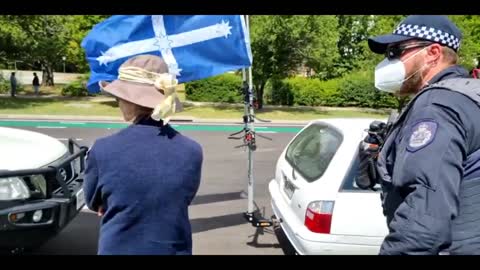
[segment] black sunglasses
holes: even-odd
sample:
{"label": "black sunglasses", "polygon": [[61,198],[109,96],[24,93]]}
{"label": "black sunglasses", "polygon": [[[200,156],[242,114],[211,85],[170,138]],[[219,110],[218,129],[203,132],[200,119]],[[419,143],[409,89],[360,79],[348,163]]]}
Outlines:
{"label": "black sunglasses", "polygon": [[410,49],[426,47],[434,43],[430,42],[420,42],[418,43],[414,43],[403,45],[394,45],[388,46],[385,52],[385,57],[389,59],[390,60],[397,59],[401,57],[405,51]]}

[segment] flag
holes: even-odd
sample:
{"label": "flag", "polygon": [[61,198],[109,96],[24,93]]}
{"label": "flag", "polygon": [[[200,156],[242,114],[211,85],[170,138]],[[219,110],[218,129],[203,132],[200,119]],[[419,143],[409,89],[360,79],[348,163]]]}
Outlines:
{"label": "flag", "polygon": [[252,62],[249,33],[246,27],[244,16],[240,15],[115,15],[94,26],[82,42],[81,46],[84,48],[91,72],[90,78],[87,84],[89,92],[95,93],[100,91],[98,81],[112,81],[118,78],[118,69],[123,62],[135,55],[148,54],[158,55],[165,61],[169,69],[169,73],[174,74],[180,83],[201,79],[251,66]]}

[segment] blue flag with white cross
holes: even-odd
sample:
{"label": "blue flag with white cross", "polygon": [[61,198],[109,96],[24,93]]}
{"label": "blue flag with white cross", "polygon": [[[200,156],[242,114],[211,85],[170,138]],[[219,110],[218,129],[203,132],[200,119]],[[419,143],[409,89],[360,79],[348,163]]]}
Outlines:
{"label": "blue flag with white cross", "polygon": [[169,67],[169,73],[174,74],[180,83],[201,79],[251,66],[252,62],[249,33],[246,27],[244,16],[240,15],[117,15],[109,18],[95,26],[84,39],[80,45],[84,48],[91,72],[91,76],[87,84],[88,92],[95,93],[100,91],[98,81],[112,81],[118,78],[118,69],[122,63],[133,56],[143,54],[151,54],[161,56]]}

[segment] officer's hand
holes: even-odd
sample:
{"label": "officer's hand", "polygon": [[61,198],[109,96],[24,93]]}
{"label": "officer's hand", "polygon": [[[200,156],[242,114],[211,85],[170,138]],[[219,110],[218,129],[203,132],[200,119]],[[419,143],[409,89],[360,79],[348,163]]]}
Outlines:
{"label": "officer's hand", "polygon": [[102,206],[99,206],[98,209],[97,216],[102,217],[104,214],[104,210]]}

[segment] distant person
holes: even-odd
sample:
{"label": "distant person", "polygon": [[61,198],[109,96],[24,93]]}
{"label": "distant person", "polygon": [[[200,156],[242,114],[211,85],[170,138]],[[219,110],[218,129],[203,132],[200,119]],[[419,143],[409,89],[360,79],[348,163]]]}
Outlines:
{"label": "distant person", "polygon": [[39,88],[40,86],[39,79],[36,73],[34,71],[33,75],[34,77],[32,83],[34,90],[35,95],[38,95],[39,93]]}
{"label": "distant person", "polygon": [[11,91],[11,97],[15,97],[16,92],[17,82],[15,75],[15,72],[12,72],[10,77]]}

